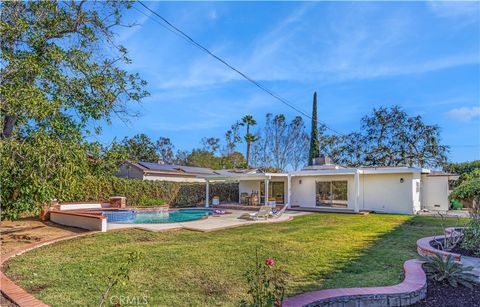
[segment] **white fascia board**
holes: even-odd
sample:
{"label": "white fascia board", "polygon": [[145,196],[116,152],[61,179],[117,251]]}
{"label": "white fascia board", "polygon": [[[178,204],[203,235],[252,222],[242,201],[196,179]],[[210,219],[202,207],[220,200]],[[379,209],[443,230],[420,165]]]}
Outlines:
{"label": "white fascia board", "polygon": [[323,170],[316,170],[302,171],[294,172],[290,173],[291,175],[296,177],[303,176],[310,176],[331,175],[353,175],[359,170],[350,168],[348,169],[343,169]]}
{"label": "white fascia board", "polygon": [[375,168],[369,169],[361,169],[362,173],[366,175],[371,174],[392,174],[411,173],[421,173],[423,169],[417,168],[397,168],[393,167],[391,168],[385,168],[373,169]]}
{"label": "white fascia board", "polygon": [[215,175],[211,175],[197,176],[198,178],[202,178],[206,180],[230,180],[234,181],[249,180],[256,180],[268,178],[268,175],[264,174],[246,174],[242,175],[233,175],[229,176]]}

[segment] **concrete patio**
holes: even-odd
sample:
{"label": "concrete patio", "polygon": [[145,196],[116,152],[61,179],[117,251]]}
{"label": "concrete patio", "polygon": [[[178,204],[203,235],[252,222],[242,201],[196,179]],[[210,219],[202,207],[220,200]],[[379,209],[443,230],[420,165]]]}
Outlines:
{"label": "concrete patio", "polygon": [[270,218],[266,220],[262,219],[252,221],[248,220],[240,219],[238,217],[245,213],[252,213],[252,211],[240,210],[228,210],[226,214],[222,215],[216,215],[208,216],[208,218],[189,222],[144,224],[132,224],[110,223],[107,224],[107,231],[113,230],[133,228],[138,228],[153,231],[162,231],[178,229],[184,229],[196,231],[206,232],[230,228],[253,224],[263,224],[285,222],[290,220],[297,216],[305,215],[312,213],[290,211],[286,212],[281,216],[277,218]]}

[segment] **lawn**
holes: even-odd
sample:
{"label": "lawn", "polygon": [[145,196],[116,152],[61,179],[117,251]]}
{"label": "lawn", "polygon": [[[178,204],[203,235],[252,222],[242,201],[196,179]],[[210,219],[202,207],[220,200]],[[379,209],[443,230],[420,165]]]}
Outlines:
{"label": "lawn", "polygon": [[112,294],[132,298],[146,297],[150,305],[165,306],[235,306],[244,297],[245,289],[244,271],[251,265],[255,249],[263,256],[273,256],[281,267],[289,274],[288,295],[326,288],[340,287],[389,285],[397,283],[402,279],[402,265],[405,260],[417,257],[415,243],[418,238],[440,233],[440,220],[436,218],[372,214],[367,216],[334,214],[314,214],[298,217],[289,222],[266,225],[260,224],[208,233],[202,233],[183,230],[158,233],[136,230],[101,233],[71,240],[34,250],[9,261],[7,275],[47,304],[54,306],[97,305],[101,294],[106,285],[106,277],[119,265],[129,252],[142,251],[145,257],[133,266],[130,281],[115,288]]}

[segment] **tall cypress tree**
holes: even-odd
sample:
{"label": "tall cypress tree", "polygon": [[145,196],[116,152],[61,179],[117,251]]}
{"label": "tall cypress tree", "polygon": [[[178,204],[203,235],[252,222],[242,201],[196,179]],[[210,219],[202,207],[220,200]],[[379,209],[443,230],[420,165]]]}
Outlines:
{"label": "tall cypress tree", "polygon": [[313,159],[319,157],[320,154],[319,149],[318,131],[317,112],[317,94],[318,93],[314,92],[313,99],[312,121],[311,131],[310,142],[310,146],[308,160],[308,165],[313,165]]}

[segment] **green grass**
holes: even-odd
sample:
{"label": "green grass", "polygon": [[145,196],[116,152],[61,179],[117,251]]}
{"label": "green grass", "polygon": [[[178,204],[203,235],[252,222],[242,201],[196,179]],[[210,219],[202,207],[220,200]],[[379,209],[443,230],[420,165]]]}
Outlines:
{"label": "green grass", "polygon": [[313,214],[296,218],[289,222],[266,225],[259,224],[209,233],[202,233],[187,231],[175,231],[158,233],[136,230],[102,233],[75,239],[37,249],[12,259],[8,265],[7,275],[40,299],[53,306],[96,305],[106,284],[106,277],[119,265],[129,252],[142,251],[145,257],[132,268],[130,281],[125,285],[119,285],[111,294],[132,297],[147,297],[150,305],[171,306],[235,306],[245,294],[244,272],[251,265],[255,249],[259,246],[261,255],[275,257],[279,265],[289,274],[288,295],[326,288],[341,287],[392,285],[402,280],[402,265],[405,260],[417,257],[415,243],[418,238],[440,233],[440,220],[435,218],[394,215],[371,215]]}

